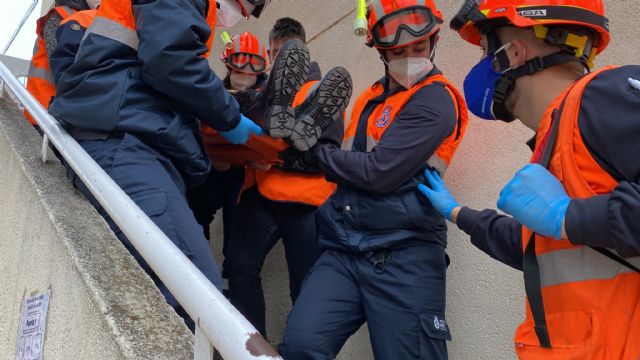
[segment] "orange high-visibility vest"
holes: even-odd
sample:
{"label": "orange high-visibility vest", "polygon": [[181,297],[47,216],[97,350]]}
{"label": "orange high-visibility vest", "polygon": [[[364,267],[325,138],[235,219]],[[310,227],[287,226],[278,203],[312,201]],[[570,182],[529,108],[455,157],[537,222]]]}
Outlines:
{"label": "orange high-visibility vest", "polygon": [[[54,12],[59,14],[63,21],[76,12],[74,9],[66,6],[59,6],[52,9],[46,14],[38,19],[36,31],[37,37],[29,70],[26,88],[46,110],[51,100],[55,96],[56,90],[53,76],[51,71],[44,38],[42,32],[45,24],[47,20]],[[25,110],[24,114],[28,121],[34,126],[36,123],[32,116]]]}
{"label": "orange high-visibility vest", "polygon": [[[249,176],[254,175],[254,180],[261,195],[273,201],[280,201],[301,203],[315,206],[319,206],[325,202],[336,189],[336,184],[327,181],[324,174],[307,174],[288,172],[283,171],[276,168],[273,168],[268,171],[245,171]],[[303,103],[318,82],[316,81],[311,81],[303,85],[297,94],[292,104],[295,107]]]}
{"label": "orange high-visibility vest", "polygon": [[[543,348],[536,332],[532,302],[527,300],[526,320],[517,329],[514,340],[517,353],[520,359],[622,360],[623,359],[640,359],[640,274],[586,246],[575,246],[569,241],[544,237],[536,234],[532,244],[539,271],[539,279],[543,302],[543,314],[551,348]],[[562,94],[549,106],[540,125],[532,162],[538,162],[552,132],[552,118],[562,107],[561,114],[555,121],[559,121],[548,169],[559,180],[571,198],[587,198],[612,192],[618,183],[594,159],[582,139],[578,122],[583,92],[593,78],[615,67],[607,67],[585,76]],[[530,230],[523,228],[522,239],[526,258],[532,235]],[[625,259],[636,266],[640,266],[640,259]],[[536,316],[539,320],[541,314],[536,310]]]}
{"label": "orange high-visibility vest", "polygon": [[[367,130],[367,152],[371,151],[378,143],[397,115],[416,92],[425,87],[434,84],[440,84],[449,92],[456,107],[457,124],[452,134],[442,142],[432,157],[427,160],[427,164],[444,174],[458,146],[464,135],[468,121],[468,115],[465,100],[457,90],[442,74],[434,74],[407,90],[397,92],[386,99],[375,108],[368,119]],[[358,123],[366,106],[371,100],[382,95],[384,91],[383,85],[379,81],[363,92],[354,105],[350,121],[345,132],[343,144],[343,150],[352,150]]]}
{"label": "orange high-visibility vest", "polygon": [[91,24],[95,18],[98,10],[82,10],[84,11],[79,11],[61,21],[60,25],[63,25],[69,22],[74,21],[78,23],[82,28],[88,28]]}

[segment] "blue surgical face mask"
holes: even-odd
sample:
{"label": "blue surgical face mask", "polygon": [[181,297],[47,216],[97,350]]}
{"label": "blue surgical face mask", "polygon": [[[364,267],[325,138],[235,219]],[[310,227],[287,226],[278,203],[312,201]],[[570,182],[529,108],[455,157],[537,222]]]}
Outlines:
{"label": "blue surgical face mask", "polygon": [[497,53],[505,49],[510,44],[507,44],[499,49],[493,54],[486,57],[473,67],[465,79],[463,85],[464,93],[468,108],[474,115],[486,120],[497,120],[493,112],[493,107],[496,82],[500,79],[507,70],[501,72],[494,69],[493,64]]}

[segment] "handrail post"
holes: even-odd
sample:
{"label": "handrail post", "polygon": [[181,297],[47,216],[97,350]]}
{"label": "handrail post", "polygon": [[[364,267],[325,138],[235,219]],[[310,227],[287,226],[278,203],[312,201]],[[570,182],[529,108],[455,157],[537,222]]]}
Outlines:
{"label": "handrail post", "polygon": [[196,325],[195,332],[194,358],[194,360],[212,360],[214,355],[214,349],[207,337],[200,327],[201,326]]}

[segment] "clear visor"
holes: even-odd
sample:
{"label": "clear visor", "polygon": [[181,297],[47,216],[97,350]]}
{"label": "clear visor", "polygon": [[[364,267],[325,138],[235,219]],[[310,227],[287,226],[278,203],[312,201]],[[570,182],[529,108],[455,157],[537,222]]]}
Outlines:
{"label": "clear visor", "polygon": [[259,74],[265,72],[267,65],[266,60],[262,57],[254,54],[246,53],[233,53],[228,57],[227,61],[227,65],[232,68],[239,71],[247,73],[255,74]]}
{"label": "clear visor", "polygon": [[413,7],[406,8],[388,15],[379,20],[372,29],[372,36],[374,41],[374,45],[378,47],[400,47],[416,41],[416,40],[432,33],[439,23],[430,10],[424,7]]}

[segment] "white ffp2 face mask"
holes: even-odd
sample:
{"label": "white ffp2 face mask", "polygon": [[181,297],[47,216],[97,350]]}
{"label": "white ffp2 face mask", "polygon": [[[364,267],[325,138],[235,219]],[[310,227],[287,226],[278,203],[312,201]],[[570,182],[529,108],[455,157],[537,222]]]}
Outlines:
{"label": "white ffp2 face mask", "polygon": [[89,8],[93,10],[97,9],[100,4],[101,4],[101,0],[86,0],[86,2]]}
{"label": "white ffp2 face mask", "polygon": [[240,4],[237,0],[217,0],[217,4],[220,6],[217,12],[217,18],[216,27],[228,29],[234,25],[243,18],[244,18]]}
{"label": "white ffp2 face mask", "polygon": [[389,74],[392,78],[406,89],[409,89],[431,72],[434,66],[432,62],[427,57],[406,57],[408,58],[395,59],[388,62],[388,68]]}
{"label": "white ffp2 face mask", "polygon": [[232,90],[247,90],[252,88],[257,82],[257,75],[247,74],[234,71],[230,73],[230,82]]}

